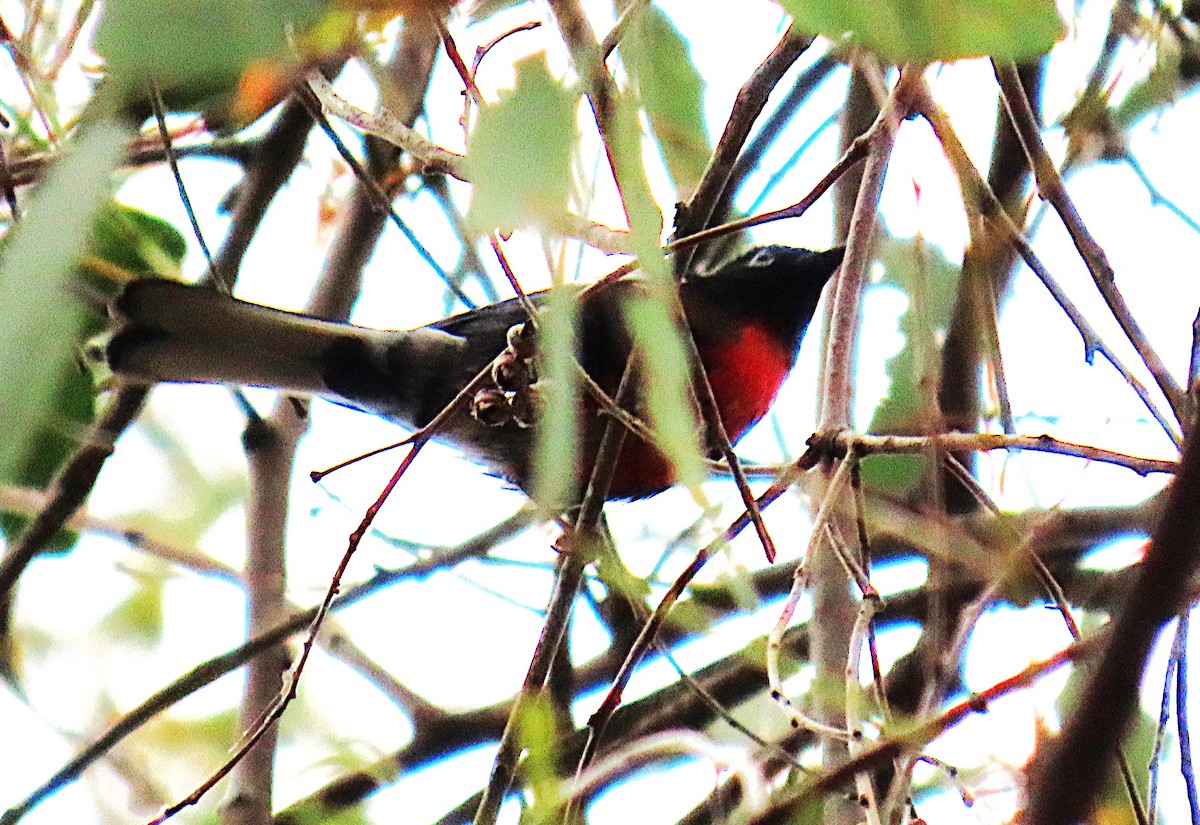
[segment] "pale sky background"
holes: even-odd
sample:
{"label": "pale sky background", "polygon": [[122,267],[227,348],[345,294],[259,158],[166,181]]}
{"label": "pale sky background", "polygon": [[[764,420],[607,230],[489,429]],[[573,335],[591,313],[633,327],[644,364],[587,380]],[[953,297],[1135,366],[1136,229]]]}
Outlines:
{"label": "pale sky background", "polygon": [[[115,542],[86,536],[72,555],[33,564],[22,583],[18,616],[22,630],[65,640],[62,646],[27,662],[29,707],[0,690],[0,715],[13,746],[0,753],[0,808],[22,797],[59,767],[79,746],[69,732],[90,729],[100,688],[124,711],[198,662],[237,645],[244,634],[241,592],[226,583],[181,572],[166,586],[164,636],[156,648],[117,662],[93,647],[93,629],[130,590],[145,559]],[[551,579],[547,571],[474,563],[420,582],[408,582],[337,616],[364,646],[411,688],[450,707],[490,702],[512,694],[527,665]],[[1172,457],[1171,446],[1107,362],[1085,365],[1080,339],[1030,272],[1020,272],[999,329],[1018,429],[1150,456]],[[1127,166],[1106,163],[1073,176],[1070,193],[1116,269],[1119,286],[1177,378],[1185,378],[1192,323],[1200,297],[1200,238],[1150,197]],[[304,474],[397,438],[396,427],[368,416],[318,402],[293,487],[289,578],[293,600],[306,605],[318,601],[355,522],[393,468],[394,458],[373,459],[313,487]],[[125,437],[89,504],[95,516],[122,518],[145,509],[186,513],[190,503],[160,451],[157,426],[185,444],[187,459],[209,476],[237,478],[244,463],[239,438],[244,421],[225,390],[212,387],[164,387],[157,390],[145,424]],[[929,751],[973,771],[980,799],[969,812],[952,789],[922,801],[918,811],[929,822],[1004,822],[1016,802],[1006,777],[988,771],[1025,761],[1042,717],[1051,716],[1063,671],[971,718],[937,741]],[[240,296],[289,309],[303,306],[331,235],[316,214],[334,156],[319,133],[244,260]],[[406,740],[408,723],[393,705],[340,664],[316,654],[303,677],[303,701],[319,708],[327,723],[279,758],[277,806],[285,805],[336,772],[326,759],[331,731],[365,753],[392,751]],[[376,525],[382,532],[431,545],[458,543],[518,508],[524,498],[437,445],[426,451]],[[706,113],[712,137],[720,133],[736,90],[780,37],[784,20],[776,5],[766,1],[668,0],[659,3],[693,44],[693,57],[708,82]],[[956,184],[926,124],[913,120],[902,126],[882,202],[886,228],[900,238],[919,236],[955,262],[968,237]],[[1163,479],[1053,456],[995,454],[981,462],[981,476],[1007,508],[1135,503],[1161,487]],[[355,321],[384,328],[411,327],[443,317],[441,286],[390,226],[369,267]],[[966,668],[968,687],[982,689],[1059,650],[1069,639],[1056,614],[1040,607],[995,610],[980,622]],[[1163,195],[1200,217],[1195,164],[1197,102],[1194,96],[1134,128],[1129,147]],[[439,816],[484,782],[492,756],[487,746],[402,780],[367,803],[382,822],[400,809],[411,823]],[[592,808],[597,825],[628,820],[632,799],[642,822],[670,821],[690,808],[717,777],[711,763],[697,759],[651,775],[606,794]],[[987,63],[968,61],[930,73],[935,92],[980,168],[986,168],[995,114],[994,81]],[[673,490],[651,500],[608,508],[624,559],[637,573],[646,574],[668,540],[700,515],[686,492]],[[742,441],[739,454],[761,462],[797,456],[812,428],[816,349],[810,340],[774,411],[788,438],[784,455],[769,419]],[[882,287],[868,294],[860,359],[857,423],[863,428],[887,386],[884,362],[903,345],[896,322],[908,299]],[[1053,53],[1046,78],[1045,116],[1053,122],[1083,86],[1108,21],[1101,4],[1089,3],[1078,26]],[[1060,223],[1051,214],[1035,239],[1035,249],[1111,344],[1119,341]],[[551,27],[510,38],[485,60],[478,82],[488,100],[512,84],[511,62],[544,48],[556,74],[568,72],[560,41]],[[214,207],[238,177],[232,164],[185,160],[182,170],[209,246],[217,246],[228,222]],[[770,608],[738,619],[679,651],[680,664],[692,671],[768,630],[775,617]],[[26,823],[85,822],[111,785],[100,767],[26,817]],[[461,150],[459,81],[447,61],[439,58],[427,115],[434,140]],[[119,190],[120,200],[167,218],[184,231],[187,223],[165,168],[132,175]],[[825,173],[836,157],[837,130],[827,129],[763,208],[792,203]],[[798,133],[764,160],[764,178],[839,105],[845,77],[839,71],[810,100],[789,127]],[[754,240],[824,248],[832,240],[827,199],[803,218],[756,229]],[[397,206],[440,262],[451,265],[457,245],[422,197]],[[243,555],[243,511],[235,506],[200,539],[200,549],[235,567]],[[177,720],[200,719],[238,701],[240,672],[189,698],[170,713]],[[509,27],[545,15],[543,5],[527,3],[482,26],[451,28],[464,55]],[[800,538],[782,549],[787,559],[801,552],[809,504],[799,494],[786,496],[767,513],[773,530]],[[507,245],[527,290],[549,283],[539,240],[519,235]],[[402,561],[396,548],[374,540],[365,544],[351,566],[351,580]],[[761,550],[745,536],[705,571],[709,578],[761,563]],[[532,529],[504,548],[506,555],[546,566],[552,532]],[[600,627],[586,609],[577,609],[572,641],[579,656],[601,648]],[[876,582],[887,593],[922,581],[923,565],[910,563],[879,571]],[[1173,766],[1159,780],[1169,822],[1183,822],[1182,789]],[[675,676],[658,661],[634,678],[630,701]],[[1158,651],[1143,691],[1143,706],[1157,712],[1166,651]],[[879,637],[887,663],[912,647],[917,632],[901,629]],[[365,77],[351,69],[338,88],[366,109],[373,105]],[[711,482],[711,499],[729,503],[707,529],[727,523],[737,497],[730,483]],[[1152,61],[1125,48],[1119,95]],[[191,765],[163,765],[163,781],[186,788],[198,780]],[[656,157],[648,157],[661,204],[675,200]],[[612,268],[602,255],[588,254],[579,277],[587,279]],[[115,797],[113,822],[137,821],[126,799]],[[1062,130],[1050,128],[1044,138],[1057,158],[1065,152]],[[198,277],[205,265],[193,240],[185,271]],[[615,223],[614,204],[599,193],[596,217]],[[601,33],[612,23],[605,3],[592,3]],[[0,1],[0,11],[14,29],[21,7]],[[12,69],[4,68],[0,89],[14,96]],[[689,557],[680,553],[663,570],[669,578]],[[250,397],[268,410],[272,395],[255,390]],[[978,764],[984,740],[991,763]],[[794,72],[820,55],[815,47]]]}

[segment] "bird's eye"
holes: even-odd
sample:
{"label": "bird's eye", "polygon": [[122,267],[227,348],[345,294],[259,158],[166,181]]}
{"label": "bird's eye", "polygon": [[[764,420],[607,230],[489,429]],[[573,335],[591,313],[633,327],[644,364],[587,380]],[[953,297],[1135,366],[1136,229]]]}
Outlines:
{"label": "bird's eye", "polygon": [[776,258],[775,254],[772,250],[764,248],[757,250],[748,262],[748,267],[766,267],[771,265],[775,262]]}

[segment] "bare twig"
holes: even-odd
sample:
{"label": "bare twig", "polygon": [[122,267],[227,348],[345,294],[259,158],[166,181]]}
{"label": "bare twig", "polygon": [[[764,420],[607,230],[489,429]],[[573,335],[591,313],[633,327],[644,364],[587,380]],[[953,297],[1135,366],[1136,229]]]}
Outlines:
{"label": "bare twig", "polygon": [[610,31],[606,34],[601,43],[600,48],[604,61],[609,57],[631,25],[642,11],[650,5],[650,0],[633,0],[621,11],[620,16]]}
{"label": "bare twig", "polygon": [[[766,104],[770,93],[785,73],[810,46],[813,38],[805,35],[793,24],[768,56],[739,90],[729,117],[698,186],[686,203],[680,205],[676,214],[675,230],[678,237],[691,236],[708,227],[750,132]],[[676,258],[676,273],[688,271],[695,247],[687,253]]]}
{"label": "bare twig", "polygon": [[1183,443],[1177,424],[1162,413],[1144,385],[1103,340],[1037,258],[1024,235],[1012,220],[971,161],[945,113],[932,98],[922,79],[916,92],[915,106],[931,125],[958,178],[968,210],[980,214],[1002,230],[1025,262],[1040,280],[1079,332],[1084,342],[1085,356],[1090,360],[1094,353],[1100,353],[1113,365],[1138,396],[1151,414],[1176,445]]}
{"label": "bare twig", "polygon": [[594,30],[579,0],[547,0],[571,56],[572,62],[585,88],[619,188],[623,179],[613,161],[616,144],[614,133],[617,101],[617,87],[605,64],[604,56]]}
{"label": "bare twig", "polygon": [[1156,634],[1185,604],[1190,580],[1200,565],[1200,519],[1195,518],[1192,504],[1200,494],[1200,443],[1192,438],[1185,447],[1182,461],[1162,520],[1156,529],[1138,573],[1138,580],[1115,621],[1103,657],[1087,681],[1080,702],[1065,723],[1062,735],[1040,747],[1031,769],[1030,799],[1020,821],[1037,825],[1074,822],[1086,818],[1110,764],[1097,755],[1111,753],[1118,743],[1136,706],[1139,678]]}
{"label": "bare twig", "polygon": [[[245,177],[240,182],[228,232],[223,241],[213,264],[205,274],[205,280],[218,278],[226,282],[236,278],[249,245],[257,234],[269,206],[301,160],[305,144],[313,124],[302,103],[292,96],[285,102],[265,135],[250,146],[251,154],[246,159]],[[184,149],[174,151],[177,156],[182,156]],[[168,152],[165,143],[161,148],[164,155]]]}
{"label": "bare twig", "polygon": [[[563,543],[563,551],[556,574],[555,589],[550,601],[540,637],[520,692],[510,714],[498,747],[491,775],[475,813],[474,825],[490,825],[494,822],[515,775],[520,748],[519,731],[532,701],[542,690],[560,646],[569,620],[571,609],[582,582],[584,568],[595,558],[595,533],[625,438],[626,429],[617,419],[610,419],[606,424],[574,527]],[[637,388],[636,356],[631,356],[624,370],[615,402],[619,408],[629,405]],[[586,763],[586,749],[577,769],[581,771]]]}
{"label": "bare twig", "polygon": [[451,34],[440,17],[430,12],[429,16],[437,29],[447,56],[458,73],[464,85],[464,89],[467,95],[477,106],[481,106],[484,102],[482,94],[475,82],[472,72],[463,59]]}
{"label": "bare twig", "polygon": [[808,559],[812,558],[817,545],[825,538],[824,528],[832,515],[833,507],[838,501],[850,476],[851,461],[847,460],[840,463],[828,485],[815,518],[809,544],[796,569],[791,589],[778,618],[768,638],[766,661],[771,697],[782,706],[789,717],[793,728],[804,727],[822,736],[847,740],[849,735],[843,728],[830,725],[806,715],[789,699],[783,689],[783,682],[780,672],[779,660],[784,636],[793,613],[808,584],[807,565]]}
{"label": "bare twig", "polygon": [[208,267],[207,278],[228,295],[232,293],[232,284],[223,278],[221,273],[216,270],[213,256],[205,239],[182,176],[173,147],[173,142],[166,123],[166,112],[160,89],[157,83],[151,83],[149,90],[157,128],[163,147],[165,157],[175,182],[178,195],[186,213],[193,235],[200,247]]}
{"label": "bare twig", "polygon": [[381,138],[403,149],[421,164],[424,172],[443,172],[461,180],[467,180],[464,156],[449,151],[429,141],[399,119],[385,111],[369,113],[352,105],[334,92],[327,79],[318,72],[311,72],[307,78],[309,86],[320,101],[325,110],[365,132]]}
{"label": "bare twig", "polygon": [[[43,800],[77,778],[90,766],[98,761],[121,741],[159,713],[259,655],[312,625],[317,613],[316,607],[291,615],[260,635],[221,655],[201,664],[151,696],[116,722],[105,734],[83,750],[34,792],[0,816],[0,824],[12,825]],[[529,525],[535,517],[532,508],[525,508],[486,531],[456,547],[449,548],[397,570],[378,571],[373,577],[341,593],[331,606],[331,610],[339,610],[357,603],[398,581],[421,578],[474,557],[484,555],[494,546]]]}
{"label": "bare twig", "polygon": [[[1048,435],[1035,436],[994,433],[945,433],[932,436],[903,436],[844,433],[816,436],[809,443],[821,449],[831,450],[834,456],[841,457],[851,450],[860,456],[875,454],[920,454],[928,452],[934,440],[945,450],[952,452],[981,451],[1012,449],[1053,453],[1123,466],[1143,476],[1152,473],[1174,473],[1178,466],[1178,461],[1140,457],[1097,447],[1059,440]],[[772,472],[772,467],[750,468],[756,473],[761,469],[764,474]]]}
{"label": "bare twig", "polygon": [[37,554],[78,510],[93,488],[101,470],[113,451],[115,441],[139,413],[145,401],[147,388],[135,385],[121,385],[112,395],[102,416],[92,427],[80,447],[56,475],[50,485],[50,495],[44,507],[12,544],[0,565],[0,648],[4,651],[0,666],[0,672],[6,680],[13,678],[12,663],[9,657],[16,648],[11,643],[13,598],[16,584],[24,570]]}
{"label": "bare twig", "polygon": [[77,41],[85,26],[95,5],[95,0],[82,0],[74,12],[69,29],[56,44],[54,51],[46,65],[44,75],[47,82],[52,83],[56,80],[62,68],[71,54]]}
{"label": "bare twig", "polygon": [[1115,274],[1103,250],[1087,229],[1067,192],[1062,179],[1041,140],[1038,126],[1014,64],[993,61],[994,70],[1001,89],[1003,102],[1014,124],[1034,172],[1039,195],[1050,202],[1062,220],[1074,244],[1113,316],[1157,383],[1178,421],[1182,421],[1184,391],[1171,375],[1134,317],[1115,283]]}
{"label": "bare twig", "polygon": [[854,361],[861,295],[870,258],[878,202],[895,134],[902,119],[907,115],[911,91],[922,76],[918,68],[910,68],[905,71],[873,126],[862,137],[869,147],[863,179],[850,228],[846,254],[840,269],[833,305],[833,322],[824,371],[822,408],[819,429],[824,433],[848,428],[851,421]]}
{"label": "bare twig", "polygon": [[1054,656],[1029,666],[1019,673],[969,697],[946,710],[935,718],[915,726],[911,731],[886,739],[866,750],[854,758],[795,790],[782,791],[772,805],[748,821],[756,825],[778,822],[781,814],[798,810],[806,802],[819,799],[848,783],[858,774],[889,762],[907,750],[918,749],[972,713],[985,711],[991,702],[1015,690],[1028,686],[1042,676],[1067,664],[1095,655],[1111,634],[1098,632],[1070,646]]}
{"label": "bare twig", "polygon": [[721,224],[685,237],[678,238],[668,243],[664,249],[669,252],[692,247],[710,240],[756,226],[779,220],[800,217],[846,173],[867,156],[870,144],[874,140],[875,130],[855,140],[830,171],[800,201],[783,208]]}
{"label": "bare twig", "polygon": [[[295,405],[291,399],[281,398],[270,416],[250,418],[243,438],[249,471],[250,487],[246,507],[247,551],[243,571],[246,587],[247,634],[252,638],[267,631],[286,610],[286,528],[292,465],[297,444],[307,427],[307,405]],[[230,794],[219,808],[224,825],[242,825],[265,821],[271,814],[277,730],[273,725],[265,728],[255,747],[246,749],[245,758],[236,764]],[[239,710],[239,730],[253,730],[279,695],[290,658],[288,650],[281,644],[266,649],[249,663]]]}
{"label": "bare twig", "polygon": [[[752,522],[748,509],[726,528],[721,535],[699,551],[691,563],[676,579],[640,632],[599,708],[589,717],[588,726],[594,730],[597,737],[601,735],[622,701],[623,692],[634,669],[651,646],[668,614],[689,584],[712,555],[727,544]],[[787,469],[770,488],[755,500],[760,510],[774,501],[787,490],[803,471],[810,467],[809,457],[805,456]]]}

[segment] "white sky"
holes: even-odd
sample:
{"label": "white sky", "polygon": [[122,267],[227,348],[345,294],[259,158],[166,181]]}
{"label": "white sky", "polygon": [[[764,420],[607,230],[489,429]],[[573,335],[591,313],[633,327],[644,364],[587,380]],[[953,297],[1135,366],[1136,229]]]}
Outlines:
{"label": "white sky", "polygon": [[[231,586],[182,573],[166,585],[164,638],[152,649],[113,660],[96,648],[94,631],[151,564],[113,542],[88,537],[71,556],[36,563],[23,581],[18,614],[23,633],[59,643],[53,651],[30,642],[27,685],[33,711],[0,690],[0,717],[20,747],[0,752],[0,806],[17,800],[59,767],[75,748],[71,731],[95,731],[101,698],[120,713],[202,659],[237,645],[243,633],[242,598]],[[398,587],[338,616],[365,648],[412,688],[447,706],[472,705],[507,697],[520,681],[540,622],[549,576],[518,568],[476,564]],[[1146,455],[1171,456],[1170,445],[1107,364],[1085,365],[1079,339],[1030,273],[1019,273],[999,331],[1019,428]],[[1118,273],[1118,284],[1172,369],[1183,379],[1200,290],[1198,237],[1151,198],[1126,167],[1107,163],[1071,178],[1071,194]],[[121,518],[172,511],[186,523],[190,497],[209,494],[184,485],[160,451],[158,426],[185,445],[181,462],[233,484],[241,474],[240,415],[220,388],[164,387],[156,391],[146,426],[124,438],[89,506],[96,515]],[[365,463],[314,488],[302,474],[395,439],[397,430],[383,421],[318,403],[311,434],[302,445],[293,492],[289,577],[296,602],[315,603],[345,546],[345,537],[392,468],[390,458]],[[251,248],[239,286],[242,297],[284,307],[302,307],[330,239],[315,209],[332,165],[330,148],[318,137]],[[467,538],[520,506],[523,498],[442,448],[431,448],[383,515],[379,529],[414,541],[449,544]],[[319,786],[332,730],[365,753],[395,750],[409,733],[402,714],[338,663],[318,655],[305,673],[304,697],[327,721],[280,760],[280,805]],[[678,22],[708,83],[706,113],[712,134],[720,132],[736,90],[782,33],[780,12],[773,3],[666,0],[658,4]],[[882,202],[886,228],[899,238],[918,235],[957,261],[968,238],[957,189],[929,128],[919,121],[903,124]],[[995,455],[982,463],[985,481],[1006,508],[1135,503],[1159,488],[1163,480],[1056,457]],[[1065,677],[1056,676],[958,727],[934,746],[937,755],[981,772],[1022,762]],[[370,266],[356,322],[387,328],[415,326],[441,317],[441,290],[402,238],[389,228]],[[966,672],[970,688],[984,687],[1061,648],[1067,636],[1049,610],[999,610],[981,622]],[[1162,118],[1150,118],[1134,128],[1129,146],[1164,195],[1199,217],[1195,168],[1196,100],[1188,97]],[[491,759],[485,747],[379,793],[368,808],[382,820],[401,809],[410,822],[436,817],[482,783]],[[985,168],[996,106],[990,67],[973,60],[931,74],[935,91],[978,165]],[[651,501],[614,506],[610,517],[628,564],[645,574],[667,540],[699,516],[686,493],[673,490]],[[635,784],[599,799],[593,822],[622,822],[636,799],[640,822],[670,821],[713,783],[713,767],[694,762],[652,776],[653,795]],[[863,426],[886,387],[885,362],[903,344],[895,323],[907,300],[893,290],[868,295],[860,363],[858,422]],[[1056,51],[1047,75],[1047,118],[1054,120],[1081,87],[1107,21],[1092,2],[1081,26]],[[1048,216],[1034,247],[1110,342],[1117,340],[1056,218]],[[816,348],[809,342],[775,409],[793,457],[812,428]],[[214,207],[237,178],[231,165],[185,161],[183,172],[209,244],[216,246],[228,221]],[[513,37],[486,59],[479,83],[488,98],[512,82],[508,66],[520,54],[546,48],[555,71],[566,72],[566,60],[550,27]],[[131,177],[119,191],[122,200],[187,227],[168,172],[154,169]],[[438,63],[428,115],[432,136],[450,148],[460,149],[458,80],[444,59]],[[681,651],[683,666],[695,669],[767,630],[775,618],[765,609]],[[27,823],[86,821],[112,785],[99,779],[73,785],[25,819]],[[1016,802],[1012,793],[985,794],[969,813],[951,791],[920,808],[928,822],[1003,821]],[[766,209],[796,200],[833,162],[837,135],[830,129],[792,172]],[[824,247],[831,241],[827,202],[804,219],[762,228],[755,240]],[[241,508],[233,506],[200,537],[197,546],[230,565],[240,565],[244,545]],[[453,236],[423,216],[435,211],[419,201],[398,206],[439,260],[450,265],[458,254]],[[198,719],[236,703],[241,676],[227,679],[180,705],[171,718]],[[814,95],[795,122],[788,152],[838,106],[842,80],[835,79]],[[453,29],[463,54],[511,26],[543,14],[527,3],[486,26]],[[517,237],[509,245],[526,289],[544,284],[548,273],[537,239]],[[797,497],[785,497],[769,514],[781,535],[802,534],[808,507]],[[764,462],[783,458],[769,420],[743,441],[739,453]],[[352,564],[351,579],[398,563],[397,550],[372,541]],[[753,540],[743,540],[711,566],[710,577],[760,564]],[[533,531],[505,550],[514,557],[547,564],[549,533]],[[581,609],[574,629],[576,649],[596,651],[603,641],[598,624]],[[675,676],[658,665],[634,680],[630,700]],[[177,790],[200,778],[188,764],[164,766],[162,781]],[[893,659],[913,644],[915,635],[903,629],[880,640]],[[1143,704],[1156,710],[1164,655],[1156,656]],[[1145,55],[1124,54],[1127,84],[1147,65]],[[661,204],[674,202],[661,169],[651,170]],[[361,95],[367,84],[350,74],[339,87],[347,96]],[[1164,776],[1162,795],[1178,806],[1179,782]],[[1062,131],[1051,128],[1045,137],[1055,156],[1063,154]],[[125,800],[109,798],[115,821],[129,821]],[[607,270],[601,255],[586,259],[584,277]],[[194,243],[186,271],[197,276],[205,266]],[[992,744],[991,763],[977,765],[980,737]],[[909,586],[923,571],[911,564],[895,574]],[[712,499],[727,502],[733,488],[716,482]],[[612,21],[595,2],[600,32]],[[10,3],[0,3],[6,20],[20,19]],[[768,155],[767,171],[787,153]],[[650,797],[674,803],[652,810]],[[271,396],[253,393],[265,410]]]}

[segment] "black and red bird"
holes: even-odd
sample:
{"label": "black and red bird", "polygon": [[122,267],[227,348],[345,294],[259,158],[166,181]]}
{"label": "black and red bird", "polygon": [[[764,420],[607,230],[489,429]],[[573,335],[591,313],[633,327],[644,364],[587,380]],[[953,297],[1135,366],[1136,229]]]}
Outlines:
{"label": "black and red bird", "polygon": [[[536,381],[536,341],[521,332],[529,316],[518,300],[504,301],[409,331],[379,331],[272,309],[233,299],[206,288],[150,278],[130,283],[112,309],[121,324],[106,349],[112,371],[141,381],[210,382],[266,387],[333,398],[415,429],[425,425],[502,352],[508,357],[469,406],[447,420],[436,436],[522,487],[530,480],[534,416],[521,409],[529,384]],[[678,286],[687,323],[708,376],[728,437],[735,442],[764,416],[793,365],[824,286],[841,262],[843,249],[820,252],[781,246],[754,248],[708,275],[689,275]],[[622,310],[628,299],[646,288],[637,278],[629,278],[583,293],[578,310],[576,341],[580,365],[611,396],[615,393],[633,342]],[[626,439],[610,490],[610,498],[641,498],[665,490],[675,480],[671,463],[653,446],[633,436]],[[595,454],[606,419],[589,403],[583,418],[581,482]],[[546,292],[529,295],[535,307],[544,301]]]}

